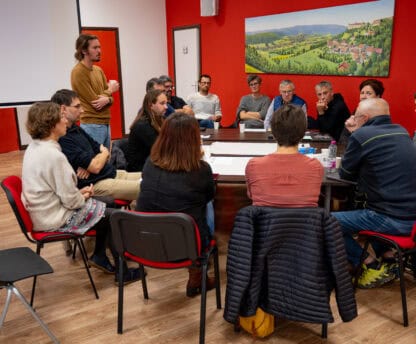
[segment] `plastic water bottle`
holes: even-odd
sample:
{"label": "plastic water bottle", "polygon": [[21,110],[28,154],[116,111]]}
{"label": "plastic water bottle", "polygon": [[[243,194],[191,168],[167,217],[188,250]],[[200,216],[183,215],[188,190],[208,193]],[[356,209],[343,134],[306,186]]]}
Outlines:
{"label": "plastic water bottle", "polygon": [[336,141],[334,140],[332,140],[328,148],[328,172],[335,172],[336,170],[336,164],[337,148]]}

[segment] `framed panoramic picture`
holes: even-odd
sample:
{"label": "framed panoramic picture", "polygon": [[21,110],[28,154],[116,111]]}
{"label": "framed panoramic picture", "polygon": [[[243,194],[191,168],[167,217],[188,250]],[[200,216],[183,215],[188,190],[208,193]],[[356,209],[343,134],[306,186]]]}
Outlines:
{"label": "framed panoramic picture", "polygon": [[389,75],[390,56],[391,50],[395,0],[380,0],[370,2],[312,10],[250,18],[245,19],[245,72],[250,73],[306,74],[333,75],[370,76],[378,77]]}

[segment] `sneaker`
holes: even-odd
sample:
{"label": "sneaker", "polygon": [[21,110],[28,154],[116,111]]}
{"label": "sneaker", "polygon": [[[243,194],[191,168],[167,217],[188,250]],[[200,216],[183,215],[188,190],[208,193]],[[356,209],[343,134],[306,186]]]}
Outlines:
{"label": "sneaker", "polygon": [[389,263],[387,264],[389,273],[393,274],[396,280],[400,278],[399,267],[398,263]]}
{"label": "sneaker", "polygon": [[382,263],[379,269],[375,269],[369,268],[363,263],[362,269],[362,273],[358,280],[358,287],[364,289],[374,288],[379,287],[395,279],[395,275],[389,271],[388,264]]}
{"label": "sneaker", "polygon": [[[123,281],[124,283],[122,284],[126,285],[131,283],[142,279],[142,275],[140,269],[138,268],[129,268],[127,272],[124,272]],[[115,278],[115,283],[117,286],[119,285],[118,276],[116,273]],[[146,276],[146,271],[145,274]]]}
{"label": "sneaker", "polygon": [[97,256],[98,255],[93,255],[89,260],[89,264],[101,270],[106,273],[110,274],[114,274],[115,272],[115,267],[112,265],[107,256],[106,256],[102,258]]}

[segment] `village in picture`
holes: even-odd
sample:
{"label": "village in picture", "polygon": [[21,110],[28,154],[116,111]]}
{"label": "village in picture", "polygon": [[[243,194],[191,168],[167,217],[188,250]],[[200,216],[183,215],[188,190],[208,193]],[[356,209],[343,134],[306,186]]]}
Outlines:
{"label": "village in picture", "polygon": [[245,42],[246,60],[245,70],[249,73],[309,74],[334,75],[372,76],[388,76],[393,24],[393,17],[374,19],[370,22],[356,22],[346,25],[328,24],[306,25],[298,25],[290,27],[252,32],[246,32]]}

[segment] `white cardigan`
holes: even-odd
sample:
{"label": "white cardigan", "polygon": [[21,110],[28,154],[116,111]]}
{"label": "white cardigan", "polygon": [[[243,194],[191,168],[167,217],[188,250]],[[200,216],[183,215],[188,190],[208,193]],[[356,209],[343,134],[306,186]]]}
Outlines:
{"label": "white cardigan", "polygon": [[22,200],[31,217],[34,226],[34,230],[55,230],[65,224],[75,210],[83,206],[85,201],[83,196],[77,187],[77,177],[72,167],[67,160],[66,156],[62,152],[59,143],[53,140],[46,141],[42,140],[33,140],[29,145],[24,155],[22,173],[22,181],[23,185]]}

